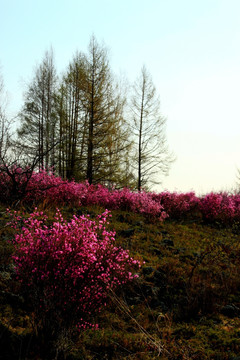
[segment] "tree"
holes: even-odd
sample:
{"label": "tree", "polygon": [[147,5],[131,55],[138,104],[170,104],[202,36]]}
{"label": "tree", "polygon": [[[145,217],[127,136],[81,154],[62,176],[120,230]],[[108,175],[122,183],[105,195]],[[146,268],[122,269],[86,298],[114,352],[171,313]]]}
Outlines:
{"label": "tree", "polygon": [[33,80],[29,85],[25,97],[24,105],[20,115],[21,126],[18,130],[19,141],[26,150],[27,154],[34,157],[36,156],[36,151],[38,152],[39,162],[39,167],[54,167],[56,161],[55,146],[52,145],[56,142],[56,108],[55,104],[56,98],[56,90],[57,78],[54,64],[53,51],[51,50],[46,52],[41,64],[36,68]]}
{"label": "tree", "polygon": [[94,182],[113,183],[116,181],[115,176],[118,173],[124,158],[121,154],[127,148],[126,135],[126,126],[124,125],[123,112],[124,100],[119,93],[116,88],[113,77],[111,73],[107,56],[107,51],[105,47],[98,44],[94,36],[90,40],[88,53],[86,59],[87,65],[83,96],[83,106],[86,111],[87,121],[87,163],[86,176],[90,184]]}
{"label": "tree", "polygon": [[8,119],[6,113],[7,99],[7,95],[5,91],[4,83],[2,75],[0,73],[0,161],[2,164],[2,160],[6,157],[8,150],[9,152],[11,140],[10,142],[11,135],[10,133],[11,131],[11,120]]}
{"label": "tree", "polygon": [[58,108],[59,124],[59,138],[60,142],[59,151],[59,162],[58,166],[60,175],[69,179],[73,177],[83,181],[86,175],[84,173],[86,161],[86,145],[87,129],[86,112],[82,104],[84,83],[86,74],[86,62],[85,55],[77,52],[73,59],[70,63],[66,72],[63,76],[59,92]]}
{"label": "tree", "polygon": [[125,97],[123,95],[120,87],[111,73],[106,48],[98,44],[93,35],[90,42],[87,54],[77,52],[62,79],[58,98],[59,134],[60,138],[59,155],[59,172],[62,176],[70,179],[73,177],[78,180],[88,180],[90,184],[100,182],[110,186],[114,184],[122,182],[123,174],[122,170],[125,159],[125,154],[129,146],[127,126],[124,116]]}
{"label": "tree", "polygon": [[[159,98],[156,93],[156,89],[153,83],[150,75],[145,66],[143,66],[140,75],[135,82],[133,88],[133,94],[131,100],[131,114],[133,121],[133,129],[135,148],[134,166],[137,171],[137,188],[139,192],[142,187],[148,184],[157,184],[161,182],[161,175],[167,175],[171,164],[175,159],[168,149],[165,133],[165,127],[166,119],[161,116],[160,109],[160,103]],[[155,177],[157,174],[158,178]]]}
{"label": "tree", "polygon": [[5,91],[3,79],[0,73],[0,187],[1,189],[0,200],[8,204],[19,200],[25,192],[28,183],[31,177],[34,168],[36,164],[36,157],[33,161],[31,165],[25,163],[26,159],[22,152],[22,149],[18,147],[13,138],[11,127],[13,120],[8,118],[6,114],[7,99],[7,95]]}
{"label": "tree", "polygon": [[110,131],[111,124],[107,121],[111,111],[111,98],[109,97],[111,84],[110,71],[108,62],[106,49],[98,44],[95,37],[93,35],[89,44],[89,49],[87,59],[87,67],[85,87],[83,103],[87,112],[88,128],[87,157],[87,167],[86,176],[90,184],[97,178],[97,173],[102,166],[102,162],[104,161],[104,151],[105,135]]}
{"label": "tree", "polygon": [[112,115],[110,121],[112,122],[112,126],[110,130],[106,136],[105,159],[106,159],[107,168],[105,171],[105,184],[110,186],[115,185],[122,187],[131,187],[132,174],[129,167],[129,155],[132,145],[132,143],[129,138],[130,128],[128,123],[126,120],[125,107],[126,109],[126,96],[121,87],[118,81],[116,84],[114,82],[112,87],[114,90],[114,103]]}

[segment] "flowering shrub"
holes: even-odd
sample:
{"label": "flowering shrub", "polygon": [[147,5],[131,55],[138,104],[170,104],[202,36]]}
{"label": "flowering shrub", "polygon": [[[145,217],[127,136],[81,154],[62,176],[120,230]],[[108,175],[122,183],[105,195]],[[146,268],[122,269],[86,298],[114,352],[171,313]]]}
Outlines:
{"label": "flowering shrub", "polygon": [[181,219],[192,216],[196,213],[199,207],[199,199],[194,192],[184,193],[177,193],[175,192],[171,193],[166,191],[158,194],[152,192],[152,199],[157,202],[161,204],[168,215],[172,219]]}
{"label": "flowering shrub", "polygon": [[163,207],[170,219],[174,219],[179,220],[188,218],[201,219],[210,223],[220,223],[223,225],[231,225],[234,221],[240,222],[240,195],[229,194],[225,192],[215,193],[212,192],[201,197],[197,197],[194,192],[184,193],[177,193],[175,192],[171,193],[166,191],[158,194],[152,192],[152,198],[155,202],[159,202]]}
{"label": "flowering shrub", "polygon": [[110,198],[110,190],[106,187],[102,186],[104,185],[98,184],[96,185],[92,184],[90,185],[87,181],[83,184],[81,184],[82,186],[80,193],[79,191],[79,196],[83,205],[101,205],[108,208],[112,207],[111,206],[109,207],[109,203],[111,203]]}
{"label": "flowering shrub", "polygon": [[119,190],[114,190],[110,191],[105,187],[101,185],[91,185],[86,184],[87,189],[84,200],[81,196],[81,203],[88,205],[97,204],[106,207],[110,209],[118,209],[131,211],[155,218],[157,218],[162,221],[166,218],[166,214],[161,204],[152,199],[151,193],[143,192],[134,192],[127,188]]}
{"label": "flowering shrub", "polygon": [[[16,174],[16,181],[17,189],[24,187],[19,194],[19,198],[23,203],[32,204],[37,204],[43,201],[47,204],[58,206],[65,205],[77,206],[86,205],[99,205],[111,209],[116,209],[129,210],[134,212],[141,213],[152,218],[157,218],[162,220],[167,216],[161,204],[152,198],[151,193],[141,192],[132,192],[127,188],[120,190],[111,190],[101,185],[89,185],[87,181],[84,183],[78,183],[71,181],[64,180],[60,177],[56,176],[52,172],[44,170],[32,173],[28,180],[25,170],[18,168],[14,170],[14,177]],[[2,191],[0,195],[0,200],[7,202],[13,198],[11,196],[13,179],[6,173],[0,172],[0,184]],[[12,200],[15,200],[15,195]]]}
{"label": "flowering shrub", "polygon": [[94,327],[89,319],[104,306],[109,289],[113,289],[134,279],[138,275],[133,275],[130,269],[134,267],[138,269],[140,266],[140,262],[130,257],[128,251],[114,245],[115,233],[111,231],[107,231],[105,225],[110,215],[108,209],[94,221],[89,219],[89,216],[74,216],[70,222],[65,222],[59,210],[56,214],[54,224],[47,226],[48,217],[42,213],[35,210],[27,220],[15,215],[14,227],[17,228],[21,220],[24,225],[15,237],[15,253],[13,257],[16,267],[16,275],[23,289],[25,289],[27,298],[33,308],[37,326],[45,328],[54,328],[52,332],[61,328],[67,328],[75,324],[80,330],[90,326]]}
{"label": "flowering shrub", "polygon": [[235,215],[235,219],[239,221],[240,221],[240,194],[235,194],[237,195],[232,195],[233,203],[234,201]]}
{"label": "flowering shrub", "polygon": [[218,193],[211,193],[201,197],[197,197],[194,192],[182,193],[171,193],[167,191],[159,193],[143,192],[134,192],[127,188],[119,190],[111,189],[99,184],[95,185],[90,185],[87,181],[83,183],[78,183],[73,180],[71,181],[64,180],[50,171],[43,170],[39,172],[29,172],[27,168],[22,170],[20,167],[5,168],[8,172],[2,171],[0,166],[0,201],[7,203],[21,199],[24,204],[37,204],[44,201],[46,205],[62,206],[63,205],[77,206],[86,205],[98,205],[110,209],[117,209],[130,211],[142,214],[147,217],[162,221],[167,218],[179,220],[188,218],[197,219],[202,218],[209,222],[214,222],[219,221],[223,224],[230,224],[234,221],[240,222],[240,195],[227,194],[222,192]]}
{"label": "flowering shrub", "polygon": [[150,216],[154,218],[158,218],[160,220],[164,220],[167,215],[166,214],[161,204],[152,199],[151,193],[141,192],[133,192],[126,188],[124,189],[112,192],[111,197],[110,195],[111,201],[111,205],[113,208],[117,208],[121,209],[128,210],[146,215],[146,216]]}
{"label": "flowering shrub", "polygon": [[219,221],[225,224],[231,222],[236,216],[236,205],[235,196],[224,193],[215,193],[211,192],[211,193],[204,196],[200,201],[200,209],[205,219],[211,222],[214,221]]}

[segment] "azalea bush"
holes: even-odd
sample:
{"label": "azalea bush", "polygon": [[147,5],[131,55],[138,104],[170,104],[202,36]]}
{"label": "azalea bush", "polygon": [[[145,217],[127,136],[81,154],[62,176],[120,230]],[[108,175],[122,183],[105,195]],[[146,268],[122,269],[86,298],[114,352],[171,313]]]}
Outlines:
{"label": "azalea bush", "polygon": [[[165,220],[166,214],[161,204],[152,199],[151,193],[141,192],[134,192],[127,188],[119,190],[113,189],[109,189],[102,185],[90,185],[87,181],[83,183],[78,183],[73,180],[71,181],[65,180],[50,171],[42,170],[38,172],[32,172],[30,176],[25,169],[15,168],[10,170],[13,174],[16,185],[19,190],[18,198],[24,204],[36,205],[42,202],[50,206],[57,206],[68,205],[72,206],[91,205],[98,205],[110,209],[116,209],[129,210],[134,212],[141,213],[148,217],[155,218],[159,220]],[[0,201],[11,204],[11,200],[16,200],[16,196],[13,196],[13,177],[8,175],[8,173],[0,171],[0,184],[2,191],[0,194]]]}
{"label": "azalea bush", "polygon": [[48,226],[49,218],[37,209],[26,219],[15,213],[15,217],[12,223],[17,233],[14,240],[15,252],[13,258],[16,268],[16,276],[22,292],[34,315],[34,322],[38,330],[47,331],[47,336],[54,337],[62,329],[70,329],[73,325],[80,329],[84,329],[88,327],[97,328],[93,320],[95,314],[101,311],[106,303],[109,291],[114,290],[138,276],[133,274],[131,269],[139,270],[140,262],[130,257],[129,252],[115,245],[115,232],[106,230],[106,225],[110,216],[108,209],[94,221],[87,216],[78,217],[74,215],[71,221],[67,222],[58,211],[52,224]]}
{"label": "azalea bush", "polygon": [[16,165],[10,166],[5,165],[4,167],[0,167],[0,185],[1,189],[0,196],[0,201],[6,204],[11,204],[20,201],[24,204],[32,205],[42,202],[49,204],[58,206],[63,205],[69,205],[76,206],[81,205],[80,198],[84,198],[84,194],[87,190],[85,184],[80,184],[73,181],[64,180],[60,177],[55,175],[53,171],[43,169],[39,171],[33,171],[28,167],[22,168]]}
{"label": "azalea bush", "polygon": [[191,219],[196,220],[202,220],[208,223],[217,223],[225,226],[232,225],[235,223],[240,221],[240,194],[230,194],[226,192],[222,192],[216,193],[212,192],[203,196],[197,197],[194,192],[182,193],[164,191],[160,193],[152,193],[152,198],[155,202],[159,202],[160,204],[166,212],[170,219],[177,220]]}
{"label": "azalea bush", "polygon": [[153,199],[151,193],[143,192],[134,192],[127,188],[125,188],[118,190],[114,189],[110,190],[105,187],[101,185],[88,185],[88,183],[85,183],[86,191],[83,198],[83,194],[80,195],[82,204],[86,205],[90,205],[97,204],[106,207],[110,209],[118,209],[130,211],[142,214],[148,217],[155,218],[161,221],[165,219],[167,215],[162,205],[158,202]]}
{"label": "azalea bush", "polygon": [[66,206],[76,207],[94,205],[98,205],[113,210],[117,209],[130,211],[142,214],[150,219],[155,220],[162,221],[168,217],[175,220],[186,219],[202,219],[210,223],[220,223],[224,225],[229,225],[240,221],[240,194],[229,194],[225,192],[213,193],[198,197],[194,192],[182,193],[164,191],[159,193],[140,191],[132,191],[128,188],[118,189],[114,188],[110,189],[100,184],[90,184],[86,181],[82,183],[78,183],[73,180],[65,180],[60,177],[55,175],[52,171],[42,170],[38,172],[29,172],[28,168],[25,169],[15,166],[4,169],[8,171],[0,171],[0,201],[4,203],[13,203],[17,200],[28,205],[37,205],[44,202],[46,206]]}
{"label": "azalea bush", "polygon": [[224,193],[215,193],[211,193],[206,195],[201,199],[200,204],[200,208],[204,218],[205,219],[210,222],[214,222],[217,221],[225,224],[230,223],[235,219],[236,215],[236,204],[235,199],[234,201],[235,196]]}
{"label": "azalea bush", "polygon": [[42,170],[39,172],[33,172],[31,179],[28,185],[26,194],[23,200],[27,203],[38,203],[43,201],[47,204],[50,204],[58,206],[63,205],[70,205],[74,206],[81,205],[80,197],[79,195],[84,191],[85,185],[83,184],[79,184],[74,181],[67,181],[56,175],[50,171]]}
{"label": "azalea bush", "polygon": [[199,205],[200,200],[195,194],[194,192],[185,193],[181,193],[164,191],[158,194],[152,192],[152,199],[155,201],[160,203],[170,218],[177,220],[186,218],[198,215]]}

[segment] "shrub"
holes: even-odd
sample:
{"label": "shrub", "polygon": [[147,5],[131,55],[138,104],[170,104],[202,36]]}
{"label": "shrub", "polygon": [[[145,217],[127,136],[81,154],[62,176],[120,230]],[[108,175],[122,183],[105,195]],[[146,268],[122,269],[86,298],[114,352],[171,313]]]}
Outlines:
{"label": "shrub", "polygon": [[234,197],[229,195],[226,193],[215,193],[211,192],[203,197],[200,201],[200,209],[203,215],[203,218],[209,222],[214,222],[218,221],[222,224],[226,225],[231,223],[235,217],[235,213],[236,205],[235,207]]}
{"label": "shrub", "polygon": [[162,205],[158,202],[153,199],[151,193],[143,192],[145,191],[139,192],[133,192],[127,188],[123,188],[125,189],[113,191],[110,195],[110,207],[114,209],[128,210],[148,216],[146,217],[156,218],[161,221],[165,219],[167,215]]}
{"label": "shrub", "polygon": [[240,198],[239,194],[234,195],[222,192],[218,193],[210,193],[201,197],[197,197],[194,192],[182,193],[164,191],[160,193],[143,192],[136,192],[132,191],[128,188],[124,188],[119,190],[113,189],[109,189],[101,184],[91,185],[88,182],[78,183],[74,181],[65,180],[50,171],[43,170],[39,172],[35,172],[28,168],[22,169],[21,167],[13,166],[9,167],[6,165],[4,169],[0,167],[0,188],[1,186],[0,201],[7,203],[14,203],[20,201],[24,204],[31,205],[43,202],[48,206],[60,206],[67,205],[71,206],[92,205],[98,205],[110,209],[117,209],[130,211],[141,214],[153,220],[158,220],[162,221],[168,217],[175,220],[188,219],[202,219],[210,223],[221,223],[221,225],[227,225],[238,224],[240,220]]}
{"label": "shrub", "polygon": [[33,173],[28,185],[25,197],[22,199],[26,203],[38,203],[44,201],[48,204],[54,204],[58,206],[71,204],[73,206],[77,205],[81,205],[79,194],[80,190],[84,187],[74,181],[67,181],[56,175],[50,171],[42,170],[39,172],[33,172]]}
{"label": "shrub", "polygon": [[132,275],[131,267],[140,268],[140,262],[130,257],[128,251],[114,245],[115,233],[107,230],[105,226],[110,215],[108,209],[94,221],[89,219],[89,216],[74,216],[70,222],[65,222],[59,210],[52,225],[46,225],[49,220],[47,216],[35,210],[28,219],[24,219],[19,216],[15,216],[15,229],[21,220],[24,225],[16,235],[14,240],[15,252],[13,257],[16,267],[16,276],[34,313],[34,320],[37,328],[47,332],[48,336],[55,336],[62,329],[69,329],[75,324],[80,330],[89,327],[97,327],[92,322],[93,315],[99,312],[104,307],[109,289],[114,289],[134,279],[138,275]]}
{"label": "shrub", "polygon": [[[39,172],[33,172],[29,175],[25,170],[19,167],[15,169],[8,169],[13,176],[11,176],[7,173],[0,170],[0,184],[2,191],[0,195],[0,200],[6,203],[13,201],[20,200],[25,204],[37,204],[44,201],[46,205],[53,205],[57,206],[68,205],[72,206],[91,205],[99,205],[109,209],[116,209],[129,210],[134,212],[143,214],[148,217],[164,220],[166,216],[166,214],[161,204],[152,198],[151,193],[141,192],[133,192],[127,188],[119,190],[114,189],[110,190],[106,187],[100,184],[94,185],[90,185],[87,181],[83,183],[77,183],[73,180],[71,181],[65,180],[50,171],[42,170]],[[13,197],[13,191],[15,195]]]}
{"label": "shrub", "polygon": [[152,199],[155,201],[160,203],[170,218],[175,220],[184,219],[184,218],[198,215],[199,203],[199,199],[194,192],[184,193],[179,193],[175,192],[171,193],[167,191],[157,194],[152,192]]}

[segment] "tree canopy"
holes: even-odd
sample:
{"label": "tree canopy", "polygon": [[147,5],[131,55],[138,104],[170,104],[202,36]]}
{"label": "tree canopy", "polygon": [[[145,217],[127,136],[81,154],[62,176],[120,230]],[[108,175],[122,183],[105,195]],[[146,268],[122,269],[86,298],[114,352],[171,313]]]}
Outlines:
{"label": "tree canopy", "polygon": [[106,46],[98,42],[95,36],[91,36],[87,52],[76,52],[66,69],[60,77],[57,73],[52,49],[46,52],[40,64],[36,67],[32,78],[24,94],[24,102],[19,114],[19,126],[17,130],[18,137],[15,145],[21,147],[29,161],[34,161],[37,156],[39,169],[44,168],[51,169],[64,178],[80,181],[88,180],[89,184],[96,183],[118,187],[128,186],[140,190],[156,183],[160,183],[163,175],[168,173],[173,157],[168,149],[164,127],[167,120],[161,116],[159,98],[149,72],[143,67],[139,77],[131,87],[123,87],[117,77],[111,70],[108,53]]}

